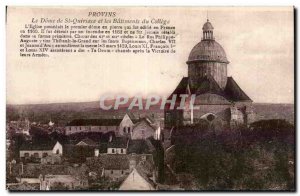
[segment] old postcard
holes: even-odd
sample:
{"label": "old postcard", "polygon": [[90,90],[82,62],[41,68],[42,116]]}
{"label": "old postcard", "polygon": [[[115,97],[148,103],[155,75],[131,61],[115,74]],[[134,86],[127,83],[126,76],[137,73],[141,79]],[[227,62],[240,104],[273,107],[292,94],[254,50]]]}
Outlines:
{"label": "old postcard", "polygon": [[6,183],[8,191],[167,191],[295,191],[295,130],[294,107],[294,7],[24,7],[8,6],[6,14],[6,35],[7,41],[6,84],[7,90],[6,119]]}

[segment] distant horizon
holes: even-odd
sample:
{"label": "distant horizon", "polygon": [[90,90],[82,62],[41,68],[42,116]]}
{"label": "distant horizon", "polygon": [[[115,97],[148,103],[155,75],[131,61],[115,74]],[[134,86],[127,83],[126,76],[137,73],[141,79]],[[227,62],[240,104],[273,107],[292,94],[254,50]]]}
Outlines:
{"label": "distant horizon", "polygon": [[[36,103],[26,103],[18,104],[10,103],[6,103],[6,107],[8,105],[20,106],[25,105],[42,105],[59,104],[74,104],[87,103],[96,102],[100,102],[100,99],[99,101],[93,100],[95,101],[89,100],[91,101],[78,101],[62,102],[52,102]],[[253,101],[254,104],[293,104],[293,105],[296,103],[292,102],[294,103],[282,102],[257,102]],[[108,101],[112,101],[116,99],[108,99],[110,100],[105,100]],[[144,96],[142,99],[145,100]],[[130,99],[132,98],[134,97],[130,97]]]}

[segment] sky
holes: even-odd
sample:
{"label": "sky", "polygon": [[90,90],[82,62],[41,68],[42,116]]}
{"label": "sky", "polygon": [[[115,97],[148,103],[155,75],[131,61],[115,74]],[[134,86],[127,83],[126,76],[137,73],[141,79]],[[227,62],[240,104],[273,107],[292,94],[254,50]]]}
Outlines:
{"label": "sky", "polygon": [[[98,101],[103,94],[126,94],[130,96],[140,95],[145,96],[152,94],[167,96],[174,90],[182,78],[187,75],[187,67],[186,62],[192,48],[202,39],[202,27],[208,17],[214,28],[215,40],[222,45],[230,62],[228,66],[228,76],[232,76],[239,85],[254,102],[265,103],[294,103],[294,34],[293,7],[203,7],[184,7],[120,8],[107,8],[103,7],[97,8],[72,8],[70,12],[67,8],[48,8],[44,10],[38,8],[32,9],[19,7],[8,9],[7,24],[7,72],[6,76],[7,92],[7,104],[24,104],[70,102]],[[160,18],[170,20],[172,25],[176,26],[176,54],[109,54],[105,53],[63,54],[53,54],[48,58],[25,58],[19,56],[19,32],[25,23],[29,23],[33,17],[67,17],[86,18],[89,11],[117,11],[118,17],[127,19],[146,18]]]}

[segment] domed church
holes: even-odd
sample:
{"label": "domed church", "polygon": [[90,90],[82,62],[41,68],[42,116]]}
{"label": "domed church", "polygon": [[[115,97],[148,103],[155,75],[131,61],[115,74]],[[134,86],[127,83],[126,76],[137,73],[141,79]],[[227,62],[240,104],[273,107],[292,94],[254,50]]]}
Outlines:
{"label": "domed church", "polygon": [[[175,108],[171,110],[169,102],[165,108],[165,127],[168,128],[196,123],[201,119],[211,122],[218,120],[218,121],[231,127],[242,125],[246,125],[254,121],[254,114],[252,105],[252,101],[246,93],[241,89],[233,78],[227,76],[227,67],[229,63],[224,50],[222,46],[215,40],[213,32],[214,28],[208,19],[207,21],[203,26],[203,36],[200,42],[194,46],[190,53],[187,61],[188,69],[188,77],[184,77],[170,96],[169,95],[168,102],[172,99],[175,94],[177,96]],[[181,101],[180,96],[184,94],[189,98],[184,100],[186,105],[188,105],[192,94],[195,95],[194,104],[194,108],[185,107],[184,109],[178,109]]]}

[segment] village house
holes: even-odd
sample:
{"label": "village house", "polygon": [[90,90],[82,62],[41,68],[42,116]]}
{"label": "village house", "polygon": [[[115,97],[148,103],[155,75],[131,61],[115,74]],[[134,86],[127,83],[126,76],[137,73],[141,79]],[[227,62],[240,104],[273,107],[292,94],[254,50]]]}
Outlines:
{"label": "village house", "polygon": [[76,146],[97,146],[97,143],[89,138],[86,138],[82,140],[77,143]]}
{"label": "village house", "polygon": [[88,183],[87,180],[81,179],[77,177],[70,175],[40,175],[39,180],[40,178],[40,190],[78,190],[83,189],[88,187]]}
{"label": "village house", "polygon": [[7,122],[7,130],[10,131],[14,131],[15,133],[22,134],[29,136],[31,134],[29,133],[30,127],[30,122],[26,117],[24,120],[12,121],[11,120],[8,124]]}
{"label": "village house", "polygon": [[127,152],[128,145],[129,139],[128,139],[125,137],[117,137],[113,139],[112,138],[111,136],[107,145],[107,154],[126,154]]}
{"label": "village house", "polygon": [[68,144],[64,145],[64,157],[65,161],[67,161],[71,163],[81,163],[85,162],[86,158],[89,157],[94,156],[94,154],[100,154],[107,153],[107,143],[102,143],[96,142],[88,138],[85,138],[85,139],[77,141],[76,141],[72,144]]}
{"label": "village house", "polygon": [[113,181],[117,181],[123,178],[129,174],[130,170],[129,164],[129,160],[126,154],[101,154],[97,157],[91,157],[87,158],[87,162],[86,162],[89,167],[91,172],[96,172],[99,176],[107,178]]}
{"label": "village house", "polygon": [[27,143],[23,144],[20,148],[20,159],[23,160],[28,160],[33,159],[39,161],[41,161],[41,158],[46,157],[50,155],[56,154],[61,156],[63,153],[63,147],[57,140],[56,142],[40,143],[39,144]]}
{"label": "village house", "polygon": [[100,154],[99,156],[91,157],[87,158],[86,162],[89,168],[90,168],[90,172],[94,172],[96,173],[100,176],[104,178],[107,178],[113,181],[115,181],[124,180],[127,175],[141,162],[145,163],[146,162],[151,165],[153,166],[154,165],[153,156],[150,154],[144,155],[130,154]]}
{"label": "village house", "polygon": [[102,133],[113,132],[117,134],[119,131],[119,126],[122,120],[123,119],[75,119],[66,125],[65,130],[65,134],[68,135],[76,133],[85,132],[100,132]]}
{"label": "village house", "polygon": [[119,129],[119,134],[120,136],[124,136],[130,138],[131,136],[131,132],[132,134],[134,124],[137,123],[138,119],[137,120],[131,112],[127,112],[123,118],[120,124]]}
{"label": "village house", "polygon": [[122,183],[120,186],[119,190],[156,190],[156,176],[155,172],[152,167],[152,165],[150,165],[145,162],[140,162],[136,167],[132,169],[130,173]]}
{"label": "village house", "polygon": [[145,139],[152,137],[154,137],[156,132],[156,128],[153,123],[148,119],[150,118],[144,118],[142,119],[134,125],[133,130],[131,136],[131,138],[132,140]]}

